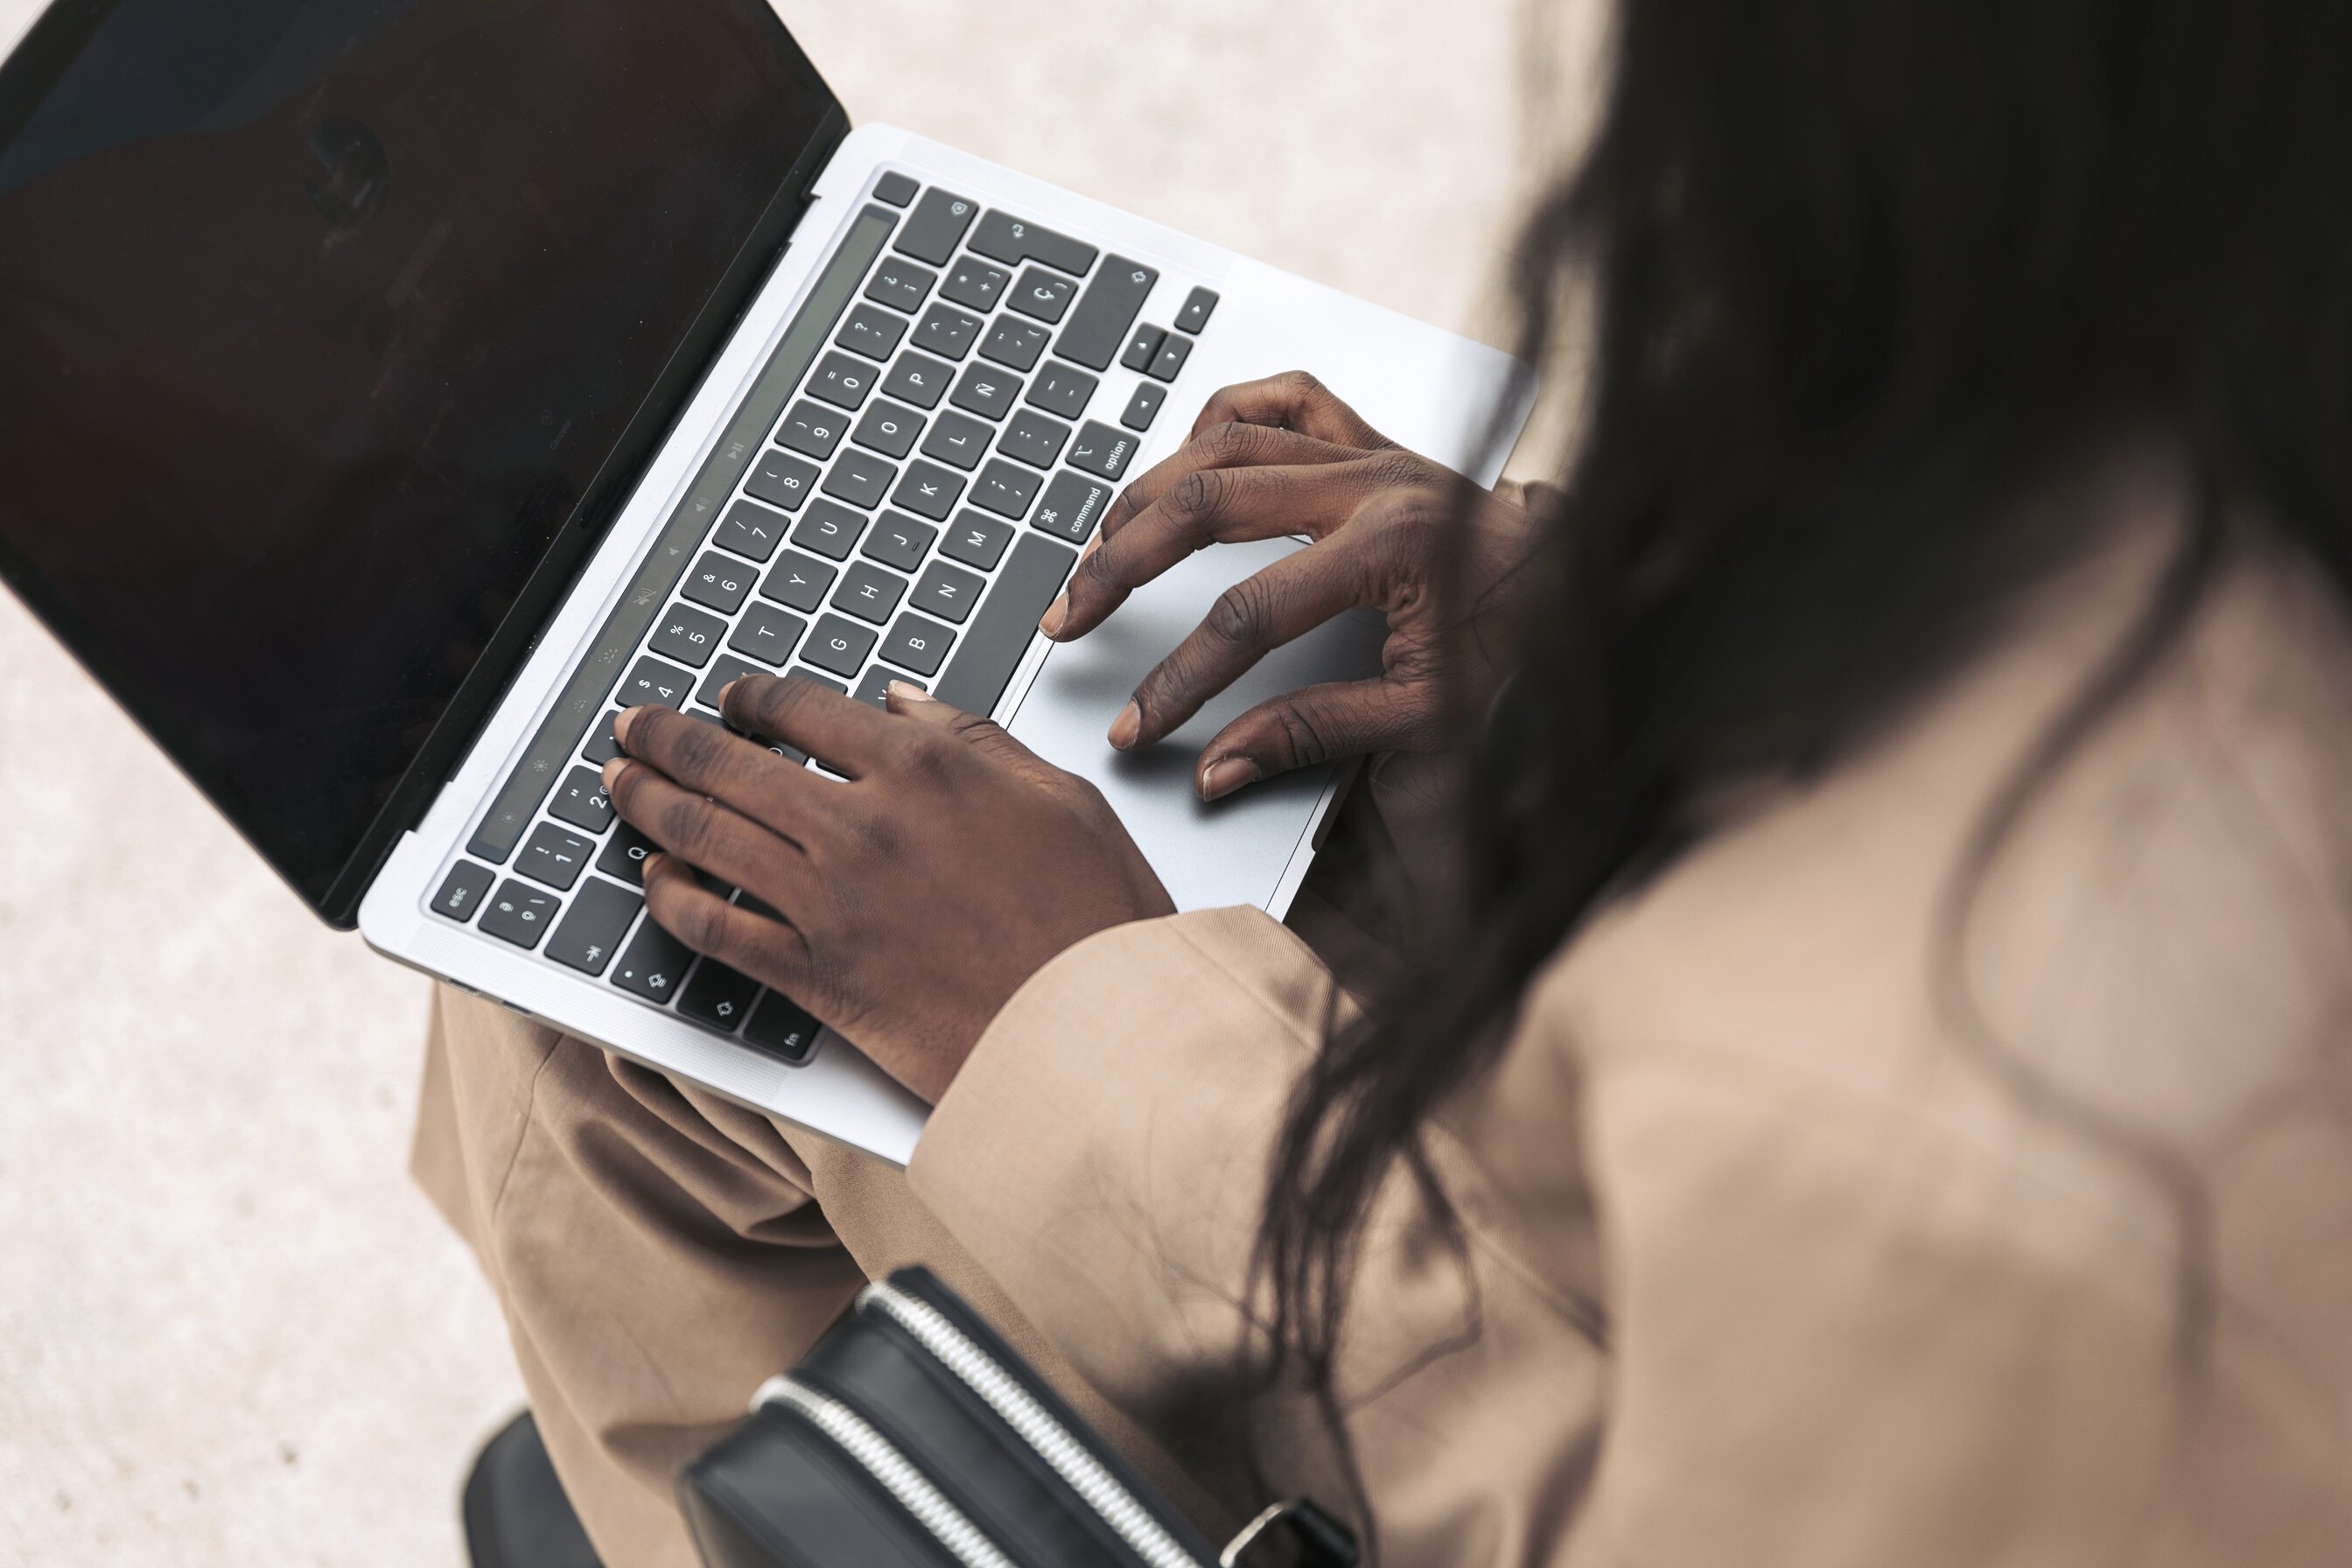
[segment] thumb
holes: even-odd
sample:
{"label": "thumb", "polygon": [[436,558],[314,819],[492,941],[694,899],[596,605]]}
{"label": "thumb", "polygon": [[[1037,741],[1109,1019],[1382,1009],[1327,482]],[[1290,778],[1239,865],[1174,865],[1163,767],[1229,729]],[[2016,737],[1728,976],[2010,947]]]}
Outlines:
{"label": "thumb", "polygon": [[1438,693],[1426,683],[1376,679],[1315,685],[1265,701],[1234,720],[1202,750],[1195,772],[1196,788],[1203,800],[1214,801],[1265,778],[1295,769],[1375,752],[1429,750],[1440,734]]}
{"label": "thumb", "polygon": [[1057,786],[1065,774],[1041,759],[993,721],[942,702],[909,681],[893,680],[885,690],[888,711],[918,723],[952,734],[983,756],[1011,769],[1015,774],[1043,787]]}

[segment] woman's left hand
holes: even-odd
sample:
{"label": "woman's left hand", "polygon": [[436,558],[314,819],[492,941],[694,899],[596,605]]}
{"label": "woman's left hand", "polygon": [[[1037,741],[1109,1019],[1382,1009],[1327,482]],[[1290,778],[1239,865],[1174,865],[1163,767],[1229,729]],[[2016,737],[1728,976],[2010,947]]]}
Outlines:
{"label": "woman's left hand", "polygon": [[[788,742],[849,777],[824,778],[740,737],[661,707],[631,709],[616,728],[625,754],[605,764],[604,778],[617,813],[667,851],[646,860],[644,881],[650,915],[688,946],[782,991],[848,1037],[912,1091],[935,1103],[1000,1008],[1041,966],[1083,938],[1118,924],[1174,912],[1168,892],[1093,785],[1043,762],[998,727],[898,684],[887,713],[805,681],[755,675],[733,683],[721,700],[735,729]],[[728,902],[696,880],[697,868],[762,901],[782,920]]]}

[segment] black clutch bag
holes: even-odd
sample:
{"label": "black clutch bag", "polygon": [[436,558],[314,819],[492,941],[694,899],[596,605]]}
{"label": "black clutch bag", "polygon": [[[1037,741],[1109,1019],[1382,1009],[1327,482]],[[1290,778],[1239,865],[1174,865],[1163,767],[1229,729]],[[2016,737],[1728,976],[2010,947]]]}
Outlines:
{"label": "black clutch bag", "polygon": [[749,1420],[683,1470],[678,1483],[683,1511],[709,1568],[1353,1568],[1359,1552],[1346,1529],[1305,1500],[1272,1507],[1223,1551],[1213,1548],[1153,1487],[1108,1448],[997,1334],[928,1270],[915,1268],[870,1286],[795,1369],[762,1385]]}

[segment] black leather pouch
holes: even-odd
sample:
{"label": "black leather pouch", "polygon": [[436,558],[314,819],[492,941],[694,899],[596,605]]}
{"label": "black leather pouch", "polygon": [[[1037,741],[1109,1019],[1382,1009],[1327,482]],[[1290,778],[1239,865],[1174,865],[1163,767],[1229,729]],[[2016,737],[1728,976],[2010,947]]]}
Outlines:
{"label": "black leather pouch", "polygon": [[1017,1354],[927,1269],[905,1269],[862,1292],[853,1311],[823,1338],[796,1369],[762,1385],[749,1420],[681,1472],[680,1503],[710,1568],[1350,1568],[1358,1555],[1348,1531],[1308,1502],[1271,1508],[1221,1552],[1093,1433]]}

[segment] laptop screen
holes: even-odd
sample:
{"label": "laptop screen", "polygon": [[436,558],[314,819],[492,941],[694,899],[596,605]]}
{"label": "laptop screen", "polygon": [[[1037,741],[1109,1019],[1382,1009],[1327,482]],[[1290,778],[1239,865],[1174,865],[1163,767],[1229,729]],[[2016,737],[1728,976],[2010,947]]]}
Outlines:
{"label": "laptop screen", "polygon": [[758,0],[62,0],[0,79],[0,570],[281,871],[315,903],[338,876],[568,521],[610,490],[615,450],[657,401],[666,422],[684,384],[671,361],[709,312],[835,103]]}

